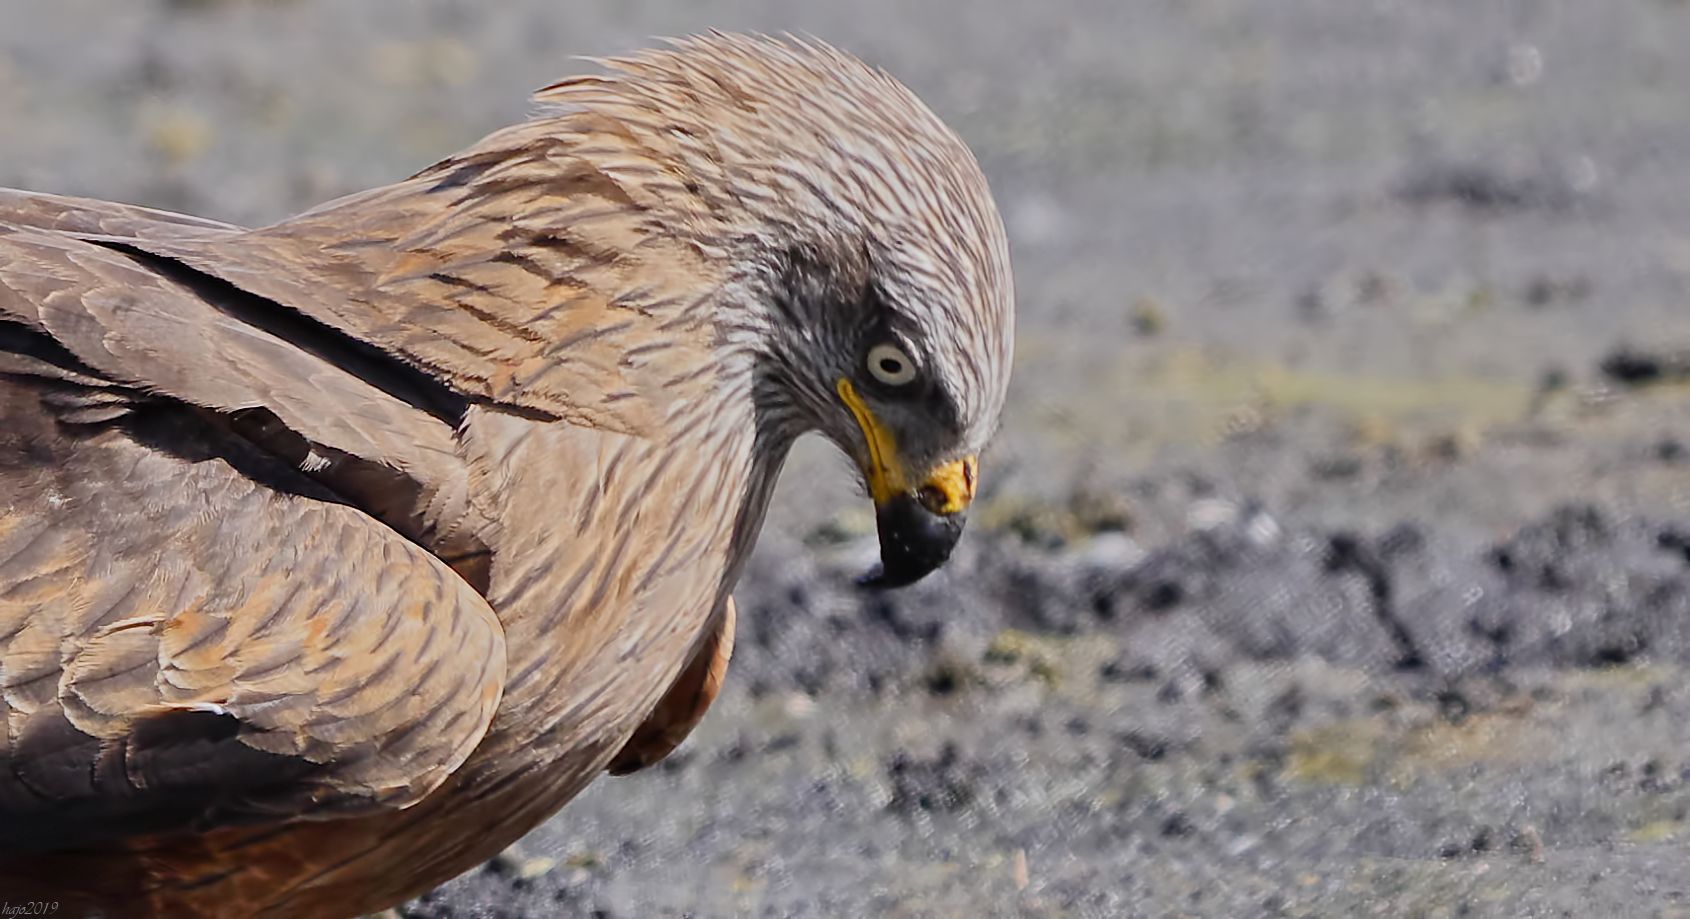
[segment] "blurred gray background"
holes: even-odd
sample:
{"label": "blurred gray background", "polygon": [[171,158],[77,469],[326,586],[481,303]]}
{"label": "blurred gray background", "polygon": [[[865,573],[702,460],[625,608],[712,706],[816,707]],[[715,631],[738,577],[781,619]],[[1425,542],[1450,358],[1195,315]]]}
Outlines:
{"label": "blurred gray background", "polygon": [[1214,0],[889,3],[302,0],[0,0],[0,184],[123,200],[256,224],[413,172],[528,112],[527,91],[592,65],[580,60],[707,28],[811,33],[885,67],[908,83],[973,145],[992,181],[1013,241],[1020,319],[1013,395],[972,532],[953,568],[908,593],[868,597],[848,585],[870,548],[872,519],[843,462],[810,443],[793,464],[824,490],[784,491],[741,592],[741,636],[728,691],[683,750],[649,774],[602,782],[503,858],[404,909],[411,916],[690,915],[1690,915],[1690,146],[1690,4],[1680,0]]}

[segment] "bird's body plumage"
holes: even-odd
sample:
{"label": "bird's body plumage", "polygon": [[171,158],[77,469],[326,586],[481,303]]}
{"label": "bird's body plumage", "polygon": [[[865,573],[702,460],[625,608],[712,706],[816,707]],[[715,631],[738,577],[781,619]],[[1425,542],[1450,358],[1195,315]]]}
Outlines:
{"label": "bird's body plumage", "polygon": [[[953,356],[987,353],[931,387],[946,439],[927,446],[906,435],[911,460],[929,466],[977,449],[1000,404],[1008,351],[1007,274],[996,217],[968,154],[902,87],[831,49],[721,35],[613,64],[613,75],[566,81],[541,93],[553,109],[407,179],[257,230],[104,202],[0,190],[0,889],[118,915],[350,915],[394,904],[475,865],[548,817],[600,772],[639,769],[671,751],[715,697],[733,640],[732,590],[791,440],[815,420],[827,377],[807,377],[810,351],[841,302],[865,302],[878,270],[944,302],[904,317],[910,340],[929,340],[936,379]],[[899,140],[902,148],[816,127],[829,117]],[[970,252],[938,260],[915,241],[936,231]],[[955,296],[987,296],[979,319],[944,320]]]}

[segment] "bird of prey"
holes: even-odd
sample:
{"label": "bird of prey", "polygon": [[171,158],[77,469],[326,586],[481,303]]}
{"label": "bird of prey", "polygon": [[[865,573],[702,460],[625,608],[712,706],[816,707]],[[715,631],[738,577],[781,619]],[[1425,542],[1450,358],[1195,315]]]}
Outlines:
{"label": "bird of prey", "polygon": [[1005,233],[980,169],[962,142],[894,78],[820,42],[712,33],[627,57],[538,91],[539,112],[408,178],[255,230],[104,201],[0,190],[0,895],[57,901],[69,916],[348,916],[392,906],[485,860],[559,809],[599,772],[627,773],[661,759],[685,737],[719,689],[733,641],[732,588],[760,527],[774,480],[795,437],[817,430],[855,459],[877,511],[883,586],[907,584],[943,564],[956,541],[1008,383],[1014,313]]}

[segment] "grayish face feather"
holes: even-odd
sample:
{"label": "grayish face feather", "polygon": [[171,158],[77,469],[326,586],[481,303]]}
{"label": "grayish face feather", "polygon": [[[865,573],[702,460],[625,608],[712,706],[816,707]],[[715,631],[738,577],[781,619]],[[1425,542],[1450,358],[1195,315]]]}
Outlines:
{"label": "grayish face feather", "polygon": [[873,387],[874,368],[862,353],[853,369],[881,417],[900,434],[907,462],[921,469],[982,451],[996,428],[1009,376],[1012,322],[983,322],[983,315],[1007,314],[1011,310],[1007,256],[1001,255],[1001,272],[992,256],[972,258],[1002,245],[1001,229],[986,238],[972,238],[957,226],[942,226],[889,245],[876,266],[874,282],[880,294],[869,307],[887,314],[885,337],[906,352],[918,368],[917,378],[906,387]]}

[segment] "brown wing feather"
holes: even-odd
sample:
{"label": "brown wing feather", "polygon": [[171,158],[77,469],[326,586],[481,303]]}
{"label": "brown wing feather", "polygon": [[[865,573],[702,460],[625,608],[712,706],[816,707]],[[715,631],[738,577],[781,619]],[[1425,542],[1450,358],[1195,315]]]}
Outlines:
{"label": "brown wing feather", "polygon": [[126,246],[71,236],[92,231],[224,238],[236,228],[101,202],[0,191],[0,717],[0,849],[74,847],[151,831],[213,828],[261,819],[330,817],[406,806],[442,782],[480,741],[503,689],[503,630],[475,588],[416,542],[457,560],[467,575],[484,566],[474,551],[482,519],[468,506],[466,469],[457,457],[452,425],[383,367],[308,329],[276,324],[280,308],[233,288],[201,284]]}
{"label": "brown wing feather", "polygon": [[340,816],[405,806],[425,796],[469,755],[491,720],[502,690],[505,659],[502,629],[484,600],[437,559],[332,496],[289,466],[175,407],[147,405],[104,425],[65,425],[40,399],[44,387],[16,376],[0,378],[0,716],[0,850],[74,847],[153,830],[203,829],[261,819]]}
{"label": "brown wing feather", "polygon": [[225,234],[242,231],[240,227],[199,217],[137,206],[84,198],[0,188],[0,223],[73,233],[121,236],[181,237]]}
{"label": "brown wing feather", "polygon": [[454,454],[451,426],[391,392],[257,324],[237,311],[237,304],[218,302],[120,252],[65,235],[0,224],[0,315],[46,333],[88,365],[112,378],[220,411],[265,406],[292,428],[307,433],[313,441],[396,467],[424,466]]}
{"label": "brown wing feather", "polygon": [[[55,232],[0,223],[0,337],[44,336],[82,371],[135,392],[158,393],[222,413],[247,436],[307,467],[320,479],[333,479],[337,490],[394,528],[449,558],[474,556],[488,520],[469,500],[469,472],[458,456],[451,416],[438,411],[411,378],[305,330],[278,325],[272,314],[282,309],[234,289],[200,289],[161,272],[142,257]],[[19,347],[0,347],[0,367],[23,371],[15,356]],[[121,406],[110,401],[84,411],[116,414]],[[93,202],[86,202],[84,221],[97,219]]]}

